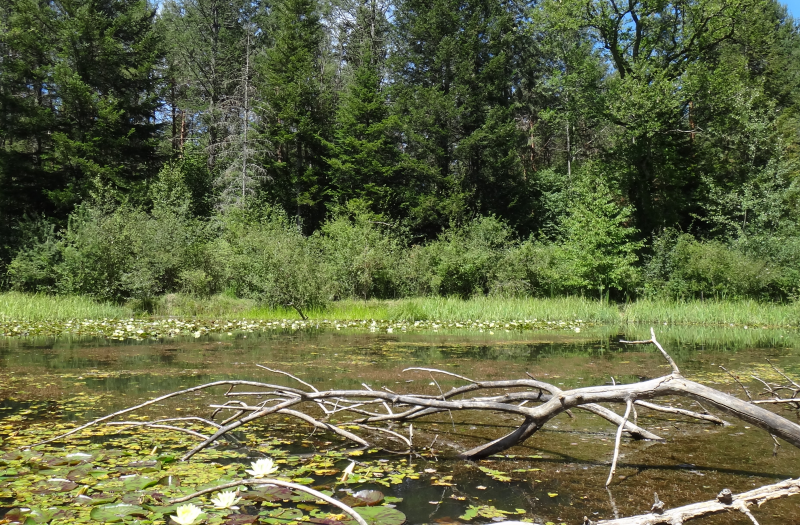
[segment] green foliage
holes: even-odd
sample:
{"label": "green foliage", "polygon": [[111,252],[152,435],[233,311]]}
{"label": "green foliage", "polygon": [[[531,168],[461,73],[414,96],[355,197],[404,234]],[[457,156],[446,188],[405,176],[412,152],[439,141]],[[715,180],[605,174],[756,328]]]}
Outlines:
{"label": "green foliage", "polygon": [[319,242],[323,255],[317,271],[326,271],[330,275],[333,296],[344,298],[389,298],[397,295],[397,267],[401,264],[402,246],[391,225],[382,221],[382,217],[374,215],[367,211],[368,203],[358,200],[350,200],[344,209],[323,225],[315,241]]}
{"label": "green foliage", "polygon": [[352,199],[360,199],[372,203],[376,213],[396,213],[403,200],[404,184],[400,176],[402,172],[400,164],[401,156],[393,137],[396,132],[397,120],[389,115],[389,109],[384,92],[381,88],[381,72],[373,57],[369,42],[359,44],[362,49],[357,66],[350,81],[342,93],[335,120],[336,129],[329,159],[331,183],[330,195],[339,205]]}
{"label": "green foliage", "polygon": [[521,35],[514,30],[517,5],[493,0],[458,2],[451,0],[404,0],[396,5],[394,12],[395,35],[394,50],[389,60],[393,78],[392,90],[393,110],[402,126],[402,143],[409,160],[405,164],[407,184],[414,188],[414,196],[409,199],[407,215],[415,228],[429,235],[438,231],[451,221],[462,222],[475,214],[494,215],[509,220],[523,220],[527,209],[525,180],[516,152],[525,141],[514,119],[514,103],[511,95],[515,72],[515,47]]}
{"label": "green foliage", "polygon": [[637,230],[631,226],[632,207],[622,205],[600,178],[588,177],[578,183],[574,200],[562,225],[562,241],[556,256],[563,259],[566,271],[565,288],[577,291],[597,289],[601,298],[606,291],[632,292],[638,278],[636,264],[638,260],[637,252],[643,243],[634,241]]}
{"label": "green foliage", "polygon": [[685,299],[699,299],[704,298],[727,299],[753,298],[766,299],[788,293],[791,289],[780,290],[781,268],[765,259],[747,255],[740,250],[716,241],[698,241],[690,235],[670,231],[660,236],[654,245],[654,254],[646,266],[645,295]]}
{"label": "green foliage", "polygon": [[203,226],[188,216],[187,190],[182,183],[171,178],[168,169],[151,190],[156,205],[150,213],[129,206],[83,205],[71,215],[67,229],[57,237],[47,225],[39,225],[40,234],[15,256],[9,266],[8,275],[12,288],[23,291],[86,295],[104,301],[120,302],[130,298],[148,302],[157,295],[174,290],[185,277],[180,274],[190,263],[204,237]]}
{"label": "green foliage", "polygon": [[320,269],[319,263],[323,255],[316,243],[302,234],[296,225],[291,223],[284,213],[274,208],[255,211],[231,211],[223,220],[223,235],[212,247],[223,266],[222,283],[238,296],[254,299],[272,308],[293,305],[304,311],[325,305],[329,300],[331,283]]}
{"label": "green foliage", "polygon": [[325,142],[329,126],[330,94],[326,88],[326,79],[322,74],[322,59],[320,51],[324,36],[320,18],[320,8],[316,0],[280,0],[273,5],[274,46],[268,49],[259,67],[265,81],[261,95],[263,102],[260,116],[266,121],[265,139],[271,143],[274,155],[265,160],[267,174],[273,181],[268,190],[272,200],[276,200],[310,232],[317,228],[324,218],[326,181]]}
{"label": "green foliage", "polygon": [[408,254],[404,268],[407,273],[403,280],[406,293],[410,295],[436,295],[466,298],[476,295],[483,295],[491,292],[498,266],[507,250],[513,245],[512,233],[508,225],[495,217],[479,217],[459,227],[452,227],[440,235],[438,239],[423,246],[412,247]]}

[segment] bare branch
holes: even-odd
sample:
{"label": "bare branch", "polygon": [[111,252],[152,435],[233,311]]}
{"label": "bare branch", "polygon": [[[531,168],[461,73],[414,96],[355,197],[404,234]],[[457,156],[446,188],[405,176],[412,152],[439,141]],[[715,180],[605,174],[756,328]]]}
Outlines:
{"label": "bare branch", "polygon": [[339,508],[349,515],[360,525],[369,525],[355,510],[339,501],[318,491],[305,486],[294,483],[279,480],[269,479],[245,479],[239,481],[228,483],[196,492],[192,494],[171,500],[169,504],[175,504],[185,502],[205,494],[244,485],[267,485],[280,486],[307,493],[319,499]]}
{"label": "bare branch", "polygon": [[727,489],[719,494],[717,499],[688,505],[664,511],[663,513],[650,513],[642,515],[610,520],[601,520],[594,525],[646,525],[669,524],[681,524],[687,521],[710,515],[727,513],[732,511],[741,512],[754,520],[748,509],[753,504],[760,506],[768,501],[800,494],[800,477],[765,486],[733,496]]}
{"label": "bare branch", "polygon": [[619,453],[620,442],[624,425],[627,421],[633,406],[633,400],[629,398],[626,403],[626,410],[623,419],[623,423],[618,428],[616,435],[614,452],[610,471],[605,485],[608,487],[611,482],[616,469]]}

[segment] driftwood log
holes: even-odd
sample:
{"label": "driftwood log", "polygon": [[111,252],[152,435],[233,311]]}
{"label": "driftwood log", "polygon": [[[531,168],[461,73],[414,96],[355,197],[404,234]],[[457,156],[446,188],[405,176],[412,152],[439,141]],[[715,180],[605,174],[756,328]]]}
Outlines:
{"label": "driftwood log", "polygon": [[[800,449],[800,425],[759,405],[785,403],[800,406],[800,386],[783,374],[789,385],[777,385],[760,380],[766,387],[764,394],[771,399],[754,400],[746,388],[747,401],[692,381],[682,375],[677,365],[656,339],[655,332],[651,328],[651,339],[644,341],[621,341],[628,344],[653,344],[673,369],[669,375],[633,384],[616,384],[564,390],[529,375],[523,379],[495,381],[479,381],[450,372],[427,368],[409,368],[404,371],[446,375],[464,381],[465,385],[434,395],[396,393],[385,387],[376,391],[365,385],[363,390],[321,390],[289,373],[257,365],[269,372],[286,376],[298,382],[302,389],[258,381],[230,380],[217,381],[170,393],[100,418],[39,444],[64,439],[94,425],[105,424],[166,428],[181,431],[198,439],[199,443],[181,458],[186,460],[222,439],[233,439],[231,432],[252,421],[275,414],[297,418],[319,429],[332,432],[363,447],[374,446],[367,438],[328,422],[332,416],[350,415],[346,427],[357,426],[369,434],[379,433],[404,444],[410,452],[414,447],[411,427],[408,437],[392,429],[373,425],[409,422],[419,418],[450,411],[495,411],[517,416],[520,422],[516,429],[504,436],[460,453],[460,457],[473,460],[500,453],[524,442],[559,414],[575,409],[591,412],[607,420],[617,427],[613,461],[606,486],[614,475],[622,433],[637,439],[661,440],[659,436],[628,420],[635,407],[682,415],[720,425],[728,423],[706,411],[701,413],[655,404],[649,401],[661,397],[686,397],[769,432],[778,445],[778,438]],[[212,412],[209,418],[193,417],[168,418],[155,421],[119,421],[120,417],[163,401],[223,385],[227,389],[220,402],[210,405]],[[676,513],[672,521],[651,521],[662,517],[647,517],[650,521],[608,521],[615,524],[680,523],[694,511],[688,506],[668,512]],[[178,425],[187,421],[204,423],[212,430],[208,435]],[[599,403],[619,404],[625,407],[622,417]],[[755,490],[734,500],[740,511]],[[514,390],[497,396],[487,392],[495,389]],[[758,492],[752,501],[773,499]],[[708,503],[698,504],[703,508],[716,509],[718,504]],[[779,494],[788,495],[791,488],[776,488]],[[791,394],[789,399],[779,396],[783,392]],[[220,423],[215,420],[221,415],[226,416]]]}
{"label": "driftwood log", "polygon": [[[745,514],[755,525],[759,523],[748,508],[754,504],[758,507],[770,500],[778,499],[800,494],[800,478],[787,480],[735,495],[729,489],[723,489],[714,500],[696,503],[668,510],[663,510],[663,503],[655,496],[655,502],[650,513],[636,516],[594,522],[584,517],[584,525],[656,525],[660,524],[679,525],[691,520],[711,515],[738,512]],[[497,525],[509,525],[508,521]]]}

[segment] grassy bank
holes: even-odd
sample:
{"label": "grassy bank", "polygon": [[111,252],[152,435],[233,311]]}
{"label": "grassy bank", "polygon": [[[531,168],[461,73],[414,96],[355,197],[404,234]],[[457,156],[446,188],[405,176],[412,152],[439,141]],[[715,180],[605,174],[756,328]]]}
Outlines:
{"label": "grassy bank", "polygon": [[52,296],[40,294],[26,294],[14,292],[0,293],[0,319],[32,321],[52,321],[74,319],[128,318],[134,316],[134,310],[130,307],[98,302],[86,297],[74,296]]}
{"label": "grassy bank", "polygon": [[[566,297],[546,299],[480,297],[467,300],[448,298],[418,298],[395,300],[354,301],[350,300],[333,302],[328,307],[305,312],[310,319],[351,320],[376,319],[403,321],[442,321],[461,322],[478,320],[489,321],[529,320],[550,321],[577,321],[605,325],[652,324],[721,326],[728,325],[745,326],[798,327],[800,323],[800,303],[760,303],[752,301],[688,301],[684,302],[647,300],[626,304],[610,304],[578,297]],[[21,294],[12,292],[0,294],[0,319],[33,321],[141,317],[190,317],[224,319],[300,319],[299,313],[292,308],[272,309],[261,307],[252,300],[234,299],[220,295],[205,299],[178,294],[161,297],[151,305],[152,314],[143,313],[139,305],[133,303],[123,306],[96,302],[88,298]]]}

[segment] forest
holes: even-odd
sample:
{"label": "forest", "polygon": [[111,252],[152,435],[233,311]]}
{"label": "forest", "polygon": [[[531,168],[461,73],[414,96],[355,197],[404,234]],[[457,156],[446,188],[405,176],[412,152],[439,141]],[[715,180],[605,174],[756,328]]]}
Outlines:
{"label": "forest", "polygon": [[800,293],[800,25],[774,0],[166,0],[6,0],[0,3],[0,289],[86,296],[109,302],[148,301],[168,293],[249,298],[270,306],[311,308],[344,298],[585,296],[613,302],[648,298],[795,301]]}

